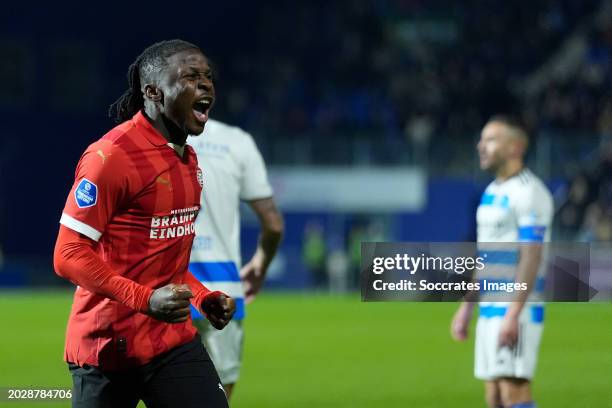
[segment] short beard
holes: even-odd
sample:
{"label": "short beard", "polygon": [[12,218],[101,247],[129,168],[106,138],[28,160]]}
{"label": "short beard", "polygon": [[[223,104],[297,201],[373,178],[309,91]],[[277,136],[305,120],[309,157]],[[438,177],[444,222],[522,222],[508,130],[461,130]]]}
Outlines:
{"label": "short beard", "polygon": [[481,169],[483,170],[494,175],[496,175],[498,171],[502,168],[504,164],[502,160],[499,160],[499,158],[495,156],[493,157],[492,157],[489,163],[488,167]]}

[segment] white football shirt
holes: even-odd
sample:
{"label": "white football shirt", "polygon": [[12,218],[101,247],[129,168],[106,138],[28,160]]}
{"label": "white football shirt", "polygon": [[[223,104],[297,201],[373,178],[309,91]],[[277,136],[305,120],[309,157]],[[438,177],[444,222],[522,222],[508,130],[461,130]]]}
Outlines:
{"label": "white football shirt", "polygon": [[190,271],[212,290],[221,290],[235,298],[237,307],[234,318],[240,321],[244,316],[244,294],[239,275],[241,263],[240,248],[240,200],[247,201],[272,197],[273,193],[268,179],[264,161],[251,135],[241,129],[215,120],[209,119],[202,134],[196,137],[189,137],[187,142],[194,148],[198,158],[198,163],[203,173],[203,185],[200,214],[196,220],[196,234],[191,255]]}
{"label": "white football shirt", "polygon": [[[483,193],[477,212],[477,238],[481,254],[486,253],[486,269],[478,276],[481,283],[485,278],[490,282],[514,282],[519,253],[518,246],[513,244],[521,242],[546,242],[550,240],[551,226],[554,209],[552,196],[543,182],[528,169],[524,169],[516,175],[502,182],[492,181]],[[539,300],[539,295],[543,290],[544,281],[543,272],[544,267],[540,270],[535,286],[528,300]],[[481,298],[485,302],[488,296],[484,294]]]}

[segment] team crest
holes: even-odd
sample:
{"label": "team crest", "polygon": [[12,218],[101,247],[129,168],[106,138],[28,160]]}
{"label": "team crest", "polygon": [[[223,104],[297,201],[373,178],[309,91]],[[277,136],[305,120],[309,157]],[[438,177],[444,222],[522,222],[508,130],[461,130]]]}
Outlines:
{"label": "team crest", "polygon": [[96,184],[93,183],[85,178],[83,178],[79,183],[75,191],[75,197],[76,203],[79,208],[85,208],[94,206],[97,202],[97,193],[98,193]]}
{"label": "team crest", "polygon": [[199,167],[197,170],[197,180],[200,186],[203,188],[203,184],[204,180],[203,179],[203,173],[201,169]]}

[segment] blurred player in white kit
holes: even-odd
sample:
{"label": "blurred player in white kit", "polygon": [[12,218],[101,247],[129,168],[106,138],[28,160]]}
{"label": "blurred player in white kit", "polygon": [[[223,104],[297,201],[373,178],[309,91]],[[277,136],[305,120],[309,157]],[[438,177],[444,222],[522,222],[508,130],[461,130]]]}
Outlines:
{"label": "blurred player in white kit", "polygon": [[[543,242],[549,241],[553,212],[552,196],[542,181],[524,166],[524,161],[528,140],[525,129],[513,118],[499,115],[490,119],[483,129],[477,146],[481,168],[494,174],[495,180],[489,184],[482,196],[477,212],[477,237],[480,249],[482,243],[498,243],[495,257],[488,260],[484,275],[477,278],[494,281],[496,277],[486,276],[487,270],[507,270],[516,282],[526,282],[530,290],[514,292],[512,302],[492,302],[490,295],[481,293],[475,343],[475,376],[485,382],[485,397],[489,407],[535,408],[535,404],[531,390],[531,381],[535,372],[544,318],[544,306],[542,302],[543,280],[542,273]],[[474,303],[462,302],[451,323],[451,335],[457,340],[466,340]]]}
{"label": "blurred player in white kit", "polygon": [[[188,138],[188,142],[197,153],[199,165],[203,172],[202,208],[196,222],[196,237],[193,245],[189,269],[200,281],[205,282],[211,290],[222,290],[236,300],[236,313],[224,331],[215,330],[205,318],[192,308],[193,323],[197,328],[218,372],[221,381],[229,398],[240,374],[243,339],[242,321],[245,315],[245,304],[253,300],[263,284],[266,272],[281,241],[284,229],[283,219],[276,206],[263,159],[251,135],[236,127],[209,119],[201,136]],[[240,201],[246,201],[257,215],[261,228],[257,248],[252,258],[241,269],[240,240]]]}

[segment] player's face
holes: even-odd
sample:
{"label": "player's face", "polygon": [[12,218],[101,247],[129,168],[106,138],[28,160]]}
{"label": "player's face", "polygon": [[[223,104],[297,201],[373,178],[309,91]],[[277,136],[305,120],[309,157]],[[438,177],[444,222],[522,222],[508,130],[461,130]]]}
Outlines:
{"label": "player's face", "polygon": [[173,55],[167,59],[168,65],[164,72],[160,81],[160,87],[163,91],[163,114],[186,134],[197,135],[201,133],[209,116],[209,111],[214,102],[215,94],[212,76],[212,70],[205,56],[197,50],[187,50]]}
{"label": "player's face", "polygon": [[490,122],[482,130],[480,140],[477,145],[477,149],[479,154],[480,164],[481,169],[485,170],[494,171],[503,166],[508,157],[511,146],[510,139],[508,132],[504,124],[495,122]]}

